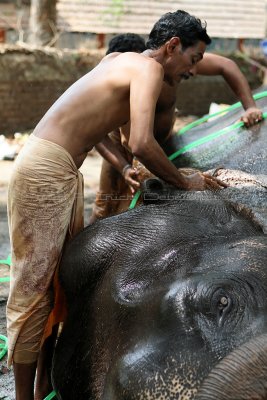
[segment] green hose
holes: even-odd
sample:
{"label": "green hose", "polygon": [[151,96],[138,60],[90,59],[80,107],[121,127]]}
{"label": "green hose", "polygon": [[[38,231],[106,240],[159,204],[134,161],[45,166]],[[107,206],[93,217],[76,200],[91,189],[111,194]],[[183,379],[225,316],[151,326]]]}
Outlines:
{"label": "green hose", "polygon": [[1,278],[0,279],[0,283],[10,282],[8,281],[10,281],[10,277],[3,277]]}
{"label": "green hose", "polygon": [[[215,117],[222,114],[238,108],[243,105],[240,103],[242,102],[238,102],[230,106],[215,113],[206,115],[199,119],[185,126],[179,130],[178,135],[182,135],[183,134],[189,130],[197,126],[211,118]],[[264,92],[257,93],[253,95],[254,100],[258,100],[262,98],[267,96],[267,91],[262,91]]]}
{"label": "green hose", "polygon": [[45,398],[44,400],[50,400],[54,398],[55,396],[56,398],[56,393],[57,392],[53,391],[46,397]]}
{"label": "green hose", "polygon": [[8,259],[0,260],[0,264],[4,264],[10,266],[11,266],[11,255],[10,255],[6,258]]}
{"label": "green hose", "polygon": [[171,161],[175,159],[180,155],[200,145],[210,141],[214,139],[235,129],[237,129],[244,126],[244,122],[243,121],[239,121],[218,131],[196,140],[180,149],[168,157],[170,161]]}
{"label": "green hose", "polygon": [[[210,141],[211,141],[216,138],[227,133],[232,130],[237,129],[244,126],[244,122],[242,121],[238,121],[233,124],[213,133],[206,136],[202,138],[196,140],[180,149],[168,157],[169,160],[172,161],[182,154],[183,154],[190,150]],[[135,194],[130,204],[129,209],[133,209],[135,207],[138,200],[141,194],[141,190],[140,190],[135,193]],[[262,116],[263,119],[267,118],[267,112],[265,112]],[[267,91],[258,94],[261,95],[264,93],[267,95]]]}
{"label": "green hose", "polygon": [[[8,259],[3,260],[0,260],[0,264],[4,264],[9,266],[10,268],[11,264],[11,255],[10,255],[6,258]],[[4,277],[0,278],[0,283],[8,282],[10,281],[10,277]]]}
{"label": "green hose", "polygon": [[133,209],[136,205],[139,198],[141,194],[141,190],[138,190],[135,194],[132,200],[131,201],[130,205],[128,209]]}
{"label": "green hose", "polygon": [[7,352],[8,346],[7,344],[8,340],[7,342],[7,337],[5,336],[0,334],[0,341],[3,341],[3,343],[0,342],[0,360],[4,357]]}

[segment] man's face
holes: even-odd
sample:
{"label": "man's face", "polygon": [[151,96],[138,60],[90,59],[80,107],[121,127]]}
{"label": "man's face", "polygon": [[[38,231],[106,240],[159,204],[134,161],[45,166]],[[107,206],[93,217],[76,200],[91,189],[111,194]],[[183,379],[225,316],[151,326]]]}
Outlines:
{"label": "man's face", "polygon": [[200,40],[198,43],[183,50],[181,44],[178,46],[173,54],[173,58],[172,63],[173,67],[171,72],[172,76],[175,81],[179,82],[183,79],[187,79],[191,76],[195,75],[196,72],[195,69],[196,64],[201,60],[206,49],[206,44]]}

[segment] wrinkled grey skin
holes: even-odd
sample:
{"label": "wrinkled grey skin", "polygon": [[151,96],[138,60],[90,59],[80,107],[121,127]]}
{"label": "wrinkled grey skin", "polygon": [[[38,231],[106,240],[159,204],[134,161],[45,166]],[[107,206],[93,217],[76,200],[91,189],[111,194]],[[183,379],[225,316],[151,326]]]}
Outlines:
{"label": "wrinkled grey skin", "polygon": [[[143,400],[170,400],[174,399],[201,400],[263,400],[267,398],[267,275],[266,196],[266,135],[265,121],[254,131],[244,131],[240,144],[246,161],[240,171],[233,163],[234,156],[243,160],[236,147],[233,155],[225,150],[218,155],[219,145],[214,147],[215,166],[212,160],[212,153],[202,159],[204,169],[212,169],[221,166],[220,177],[230,183],[230,187],[215,194],[210,192],[184,192],[166,186],[157,179],[146,182],[143,207],[98,222],[82,231],[68,246],[62,260],[60,276],[67,296],[69,315],[56,349],[52,374],[55,389],[62,400]],[[259,140],[258,155],[248,155]],[[189,154],[192,164],[198,159],[196,151]],[[252,142],[244,144],[249,136]]]}
{"label": "wrinkled grey skin", "polygon": [[[238,209],[242,209],[249,214],[251,218],[260,223],[265,233],[267,233],[267,207],[266,203],[267,183],[267,120],[263,121],[249,129],[242,128],[231,130],[187,151],[175,159],[174,162],[177,167],[192,167],[213,173],[229,185],[229,188],[220,192],[220,197],[232,202],[236,205]],[[182,135],[176,135],[173,147],[179,149],[198,140],[213,134],[234,123],[239,119],[243,111],[239,109],[227,114],[209,123],[203,124],[189,131]],[[265,112],[267,112],[267,97],[264,97],[256,103]]]}

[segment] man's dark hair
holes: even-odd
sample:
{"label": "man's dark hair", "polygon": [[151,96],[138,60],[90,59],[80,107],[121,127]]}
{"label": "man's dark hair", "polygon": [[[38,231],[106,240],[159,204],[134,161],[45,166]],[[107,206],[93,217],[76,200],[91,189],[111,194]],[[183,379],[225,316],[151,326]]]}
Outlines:
{"label": "man's dark hair", "polygon": [[108,48],[106,54],[109,54],[113,52],[139,52],[139,53],[143,52],[146,48],[144,39],[139,35],[138,34],[130,33],[124,33],[126,34],[121,34],[117,35],[110,40]]}
{"label": "man's dark hair", "polygon": [[180,38],[183,50],[184,50],[188,47],[195,45],[198,41],[202,41],[208,45],[212,42],[206,31],[206,23],[197,18],[182,10],[178,10],[175,12],[170,12],[163,15],[155,24],[150,33],[146,46],[149,49],[157,49],[167,42],[167,41],[173,37],[178,37]]}

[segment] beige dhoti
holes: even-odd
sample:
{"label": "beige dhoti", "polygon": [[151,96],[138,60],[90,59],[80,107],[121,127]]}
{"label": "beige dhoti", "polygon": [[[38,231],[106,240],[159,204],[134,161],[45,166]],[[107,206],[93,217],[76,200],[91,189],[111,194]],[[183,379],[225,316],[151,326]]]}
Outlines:
{"label": "beige dhoti", "polygon": [[8,357],[8,366],[13,360],[18,363],[31,363],[37,360],[45,327],[54,304],[54,297],[53,280],[66,238],[75,234],[83,228],[83,179],[72,158],[66,150],[57,144],[36,137],[32,134],[16,159],[13,174],[10,180],[8,198],[8,211],[12,258],[10,292],[7,305],[7,327],[9,352]]}

